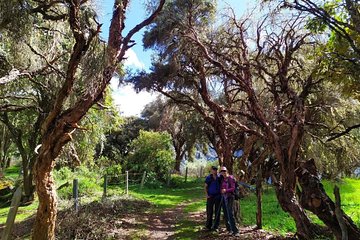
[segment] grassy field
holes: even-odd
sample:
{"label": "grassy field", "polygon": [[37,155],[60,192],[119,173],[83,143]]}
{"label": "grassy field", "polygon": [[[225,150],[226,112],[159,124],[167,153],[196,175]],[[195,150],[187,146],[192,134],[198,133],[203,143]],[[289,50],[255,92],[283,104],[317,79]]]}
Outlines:
{"label": "grassy field", "polygon": [[[167,209],[173,208],[181,204],[185,204],[184,209],[185,216],[191,216],[196,212],[205,212],[205,202],[203,188],[203,179],[198,179],[190,178],[186,184],[182,177],[174,176],[172,183],[174,187],[146,188],[140,190],[138,186],[130,187],[130,195],[138,199],[143,199],[153,204],[151,211],[159,213]],[[282,210],[278,203],[273,189],[269,186],[264,188],[263,201],[263,228],[283,235],[287,233],[296,231],[295,224],[292,218]],[[340,188],[343,210],[353,219],[356,224],[360,226],[360,179],[346,179],[336,183]],[[177,225],[178,229],[177,236],[182,239],[190,239],[194,238],[204,223],[205,219],[203,214],[200,219],[180,218]],[[256,196],[251,193],[240,201],[242,220],[242,224],[246,226],[251,226],[256,224]],[[37,205],[37,200],[33,204],[20,208],[15,222],[20,222],[33,215],[36,211]],[[89,201],[100,201],[102,196],[101,187],[101,183],[97,181],[98,186],[95,194],[91,193],[92,197],[88,198],[86,194],[82,194],[81,205]],[[124,189],[117,186],[109,186],[108,193],[109,198],[114,198],[124,194]],[[334,183],[329,181],[323,181],[324,187],[331,198],[333,198],[333,191]],[[11,168],[6,171],[6,176],[14,179],[18,177],[18,168]],[[7,213],[9,208],[0,208],[0,224],[5,224]],[[64,209],[71,206],[71,200],[60,199],[60,208]],[[316,222],[320,222],[316,217],[310,214]]]}

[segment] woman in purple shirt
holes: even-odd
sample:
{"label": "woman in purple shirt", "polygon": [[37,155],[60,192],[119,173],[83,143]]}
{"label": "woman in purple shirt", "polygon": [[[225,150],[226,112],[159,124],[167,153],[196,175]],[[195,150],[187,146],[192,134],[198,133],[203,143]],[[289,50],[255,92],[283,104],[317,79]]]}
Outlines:
{"label": "woman in purple shirt", "polygon": [[[223,209],[224,214],[226,223],[226,227],[229,232],[235,236],[239,236],[239,232],[236,226],[235,221],[233,214],[234,197],[235,185],[235,181],[236,181],[233,176],[228,174],[227,168],[223,166],[221,169],[220,173],[222,177],[221,185],[220,189],[222,196],[221,202],[221,206]],[[220,214],[218,214],[217,218],[220,218]]]}

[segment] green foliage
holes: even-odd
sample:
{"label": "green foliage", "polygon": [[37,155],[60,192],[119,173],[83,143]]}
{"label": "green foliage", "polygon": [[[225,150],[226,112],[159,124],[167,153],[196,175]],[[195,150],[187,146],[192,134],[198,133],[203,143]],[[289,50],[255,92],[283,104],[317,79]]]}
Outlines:
{"label": "green foliage", "polygon": [[122,164],[125,162],[125,158],[131,150],[131,142],[139,136],[139,132],[141,129],[148,130],[148,122],[143,119],[135,117],[127,117],[118,122],[119,124],[115,125],[111,130],[107,132],[104,139],[97,145],[96,154],[96,162],[101,165],[101,157],[107,157],[109,165],[115,163]]}
{"label": "green foliage", "polygon": [[101,176],[98,171],[94,170],[94,171],[89,170],[89,168],[83,166],[78,168],[73,171],[68,167],[62,167],[60,170],[54,171],[54,176],[57,188],[66,183],[69,183],[64,187],[63,187],[57,191],[58,195],[61,199],[71,199],[72,195],[72,191],[73,179],[78,179],[79,185],[79,197],[86,198],[90,198],[94,197],[98,194],[101,194],[102,190],[100,183]]}
{"label": "green foliage", "polygon": [[312,123],[322,123],[315,128],[310,123],[306,128],[306,132],[309,133],[304,139],[302,157],[306,159],[314,158],[318,168],[327,178],[333,179],[342,175],[350,176],[354,170],[360,163],[359,159],[360,151],[360,133],[359,129],[355,129],[345,136],[329,142],[327,140],[332,132],[342,132],[348,127],[358,123],[358,117],[360,113],[360,104],[358,100],[351,98],[345,98],[340,94],[341,88],[335,84],[330,82],[324,82],[319,86],[317,91],[310,95],[308,102],[307,122]]}
{"label": "green foliage", "polygon": [[[167,1],[160,15],[156,18],[154,23],[149,30],[145,32],[143,39],[144,47],[147,48],[156,48],[160,50],[164,50],[162,46],[167,45],[171,48],[176,46],[175,42],[179,40],[175,38],[171,39],[168,38],[168,33],[179,32],[183,30],[188,21],[192,22],[193,26],[196,28],[200,28],[205,27],[213,22],[216,5],[216,1],[212,0],[173,0],[171,1]],[[192,9],[192,12],[187,10]]]}
{"label": "green foliage", "polygon": [[134,140],[131,144],[132,151],[129,155],[126,167],[130,170],[137,172],[141,172],[145,171],[150,174],[156,174],[156,179],[158,180],[165,181],[170,171],[173,167],[174,161],[174,152],[172,146],[171,137],[168,133],[162,132],[158,132],[146,131],[140,130],[139,137]]}

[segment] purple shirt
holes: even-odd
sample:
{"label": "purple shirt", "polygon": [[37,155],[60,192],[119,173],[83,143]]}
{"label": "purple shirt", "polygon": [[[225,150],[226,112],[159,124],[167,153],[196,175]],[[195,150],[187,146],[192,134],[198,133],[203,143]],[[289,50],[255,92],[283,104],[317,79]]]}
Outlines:
{"label": "purple shirt", "polygon": [[221,184],[221,189],[226,189],[226,191],[225,196],[230,197],[228,196],[232,196],[233,191],[234,193],[235,187],[235,180],[233,176],[229,175],[228,177],[224,178]]}

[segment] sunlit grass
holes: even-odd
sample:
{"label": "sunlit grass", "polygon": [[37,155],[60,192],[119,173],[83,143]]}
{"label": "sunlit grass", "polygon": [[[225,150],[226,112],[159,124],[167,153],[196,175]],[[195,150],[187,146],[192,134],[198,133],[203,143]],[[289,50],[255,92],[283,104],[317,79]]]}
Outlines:
{"label": "sunlit grass", "polygon": [[[15,220],[15,222],[20,222],[30,217],[35,214],[38,206],[38,202],[36,199],[33,203],[27,206],[20,206],[18,209],[17,214]],[[0,208],[0,224],[5,224],[9,210],[9,207],[4,207],[6,208]]]}
{"label": "sunlit grass", "polygon": [[[269,186],[265,191],[264,189],[262,206],[263,212],[263,228],[269,230],[283,234],[296,231],[296,227],[293,219],[286,213],[282,209],[278,203],[274,190]],[[336,184],[339,186],[342,200],[342,208],[346,214],[348,214],[359,227],[360,225],[360,179],[349,179],[347,178]],[[241,211],[244,225],[256,225],[256,196],[252,193],[240,201],[241,207]],[[326,191],[329,196],[334,199],[333,190],[335,183],[325,180],[324,179],[323,184]],[[308,213],[311,219],[316,223],[323,225],[323,224],[315,215]]]}

